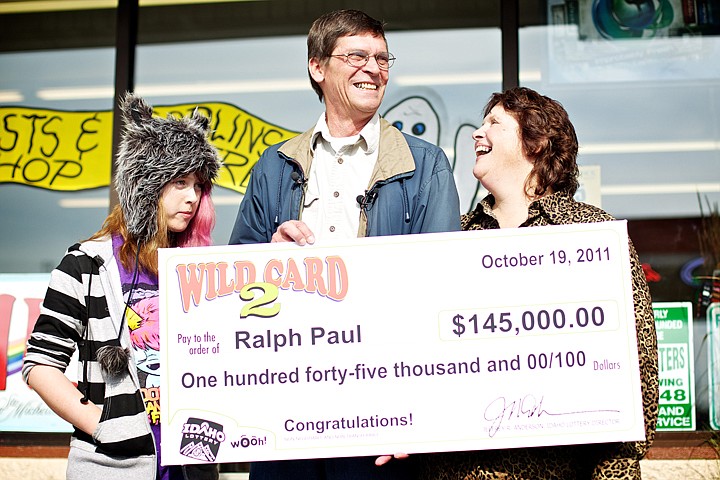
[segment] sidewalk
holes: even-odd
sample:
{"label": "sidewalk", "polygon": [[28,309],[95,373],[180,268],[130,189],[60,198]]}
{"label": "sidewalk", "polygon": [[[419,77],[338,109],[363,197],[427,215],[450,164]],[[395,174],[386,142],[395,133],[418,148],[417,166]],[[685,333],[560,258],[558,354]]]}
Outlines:
{"label": "sidewalk", "polygon": [[[710,460],[642,460],[642,480],[709,480],[720,479],[720,459]],[[66,460],[62,459],[11,458],[5,457],[0,459],[0,478],[4,479],[19,478],[26,480],[64,480]],[[219,480],[248,480],[248,473],[222,473]]]}

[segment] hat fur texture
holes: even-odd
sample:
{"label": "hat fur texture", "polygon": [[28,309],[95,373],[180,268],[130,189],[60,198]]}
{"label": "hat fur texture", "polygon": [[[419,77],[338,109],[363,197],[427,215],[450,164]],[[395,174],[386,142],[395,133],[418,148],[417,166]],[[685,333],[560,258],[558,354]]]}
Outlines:
{"label": "hat fur texture", "polygon": [[120,103],[123,122],[123,130],[118,152],[115,185],[128,231],[139,243],[144,243],[157,233],[157,218],[160,195],[165,185],[174,179],[193,173],[207,183],[217,178],[222,164],[217,150],[210,143],[207,137],[209,130],[209,119],[195,110],[192,115],[178,119],[169,114],[166,119],[153,116],[153,109],[141,97],[128,92]]}

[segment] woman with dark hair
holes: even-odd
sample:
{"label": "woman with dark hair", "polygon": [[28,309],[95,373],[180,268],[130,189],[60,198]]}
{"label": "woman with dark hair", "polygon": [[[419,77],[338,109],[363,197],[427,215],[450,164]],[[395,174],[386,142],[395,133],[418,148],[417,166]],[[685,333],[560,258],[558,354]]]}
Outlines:
{"label": "woman with dark hair", "polygon": [[[474,132],[476,160],[472,173],[490,193],[472,211],[463,216],[461,222],[463,230],[478,230],[598,222],[614,220],[611,215],[600,209],[572,199],[579,185],[577,162],[578,142],[574,128],[562,104],[530,89],[521,87],[493,94],[485,107],[483,125]],[[448,453],[427,455],[425,477],[429,479],[640,479],[640,461],[646,453],[654,437],[658,411],[658,361],[654,318],[648,286],[635,249],[630,241],[630,251],[634,307],[646,436],[646,441]]]}
{"label": "woman with dark hair", "polygon": [[[67,479],[218,479],[217,465],[160,466],[160,423],[157,350],[159,339],[157,302],[158,288],[158,248],[210,245],[216,214],[209,193],[222,165],[217,152],[207,139],[209,120],[197,113],[181,119],[153,117],[153,110],[140,98],[128,93],[121,104],[124,126],[118,157],[115,184],[120,202],[106,219],[101,229],[89,239],[70,247],[57,268],[53,271],[40,314],[28,343],[22,371],[23,377],[53,411],[74,426],[67,466]],[[75,350],[79,350],[79,379],[77,387],[63,375]]]}

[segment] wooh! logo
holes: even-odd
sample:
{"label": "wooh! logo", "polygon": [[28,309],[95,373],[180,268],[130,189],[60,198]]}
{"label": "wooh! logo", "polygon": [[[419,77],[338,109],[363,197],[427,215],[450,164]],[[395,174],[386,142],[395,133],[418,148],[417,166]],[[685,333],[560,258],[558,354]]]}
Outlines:
{"label": "wooh! logo", "polygon": [[185,456],[198,460],[210,462],[214,462],[217,456],[220,445],[225,439],[222,425],[211,421],[190,417],[183,425],[183,436],[180,447],[180,453]]}

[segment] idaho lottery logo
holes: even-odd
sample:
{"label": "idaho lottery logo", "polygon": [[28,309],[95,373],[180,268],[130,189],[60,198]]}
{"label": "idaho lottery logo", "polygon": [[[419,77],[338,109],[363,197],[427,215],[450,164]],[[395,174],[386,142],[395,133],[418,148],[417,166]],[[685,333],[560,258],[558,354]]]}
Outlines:
{"label": "idaho lottery logo", "polygon": [[201,461],[214,462],[217,456],[220,445],[225,439],[222,425],[211,421],[190,417],[183,425],[183,436],[180,447],[180,453],[185,456]]}

